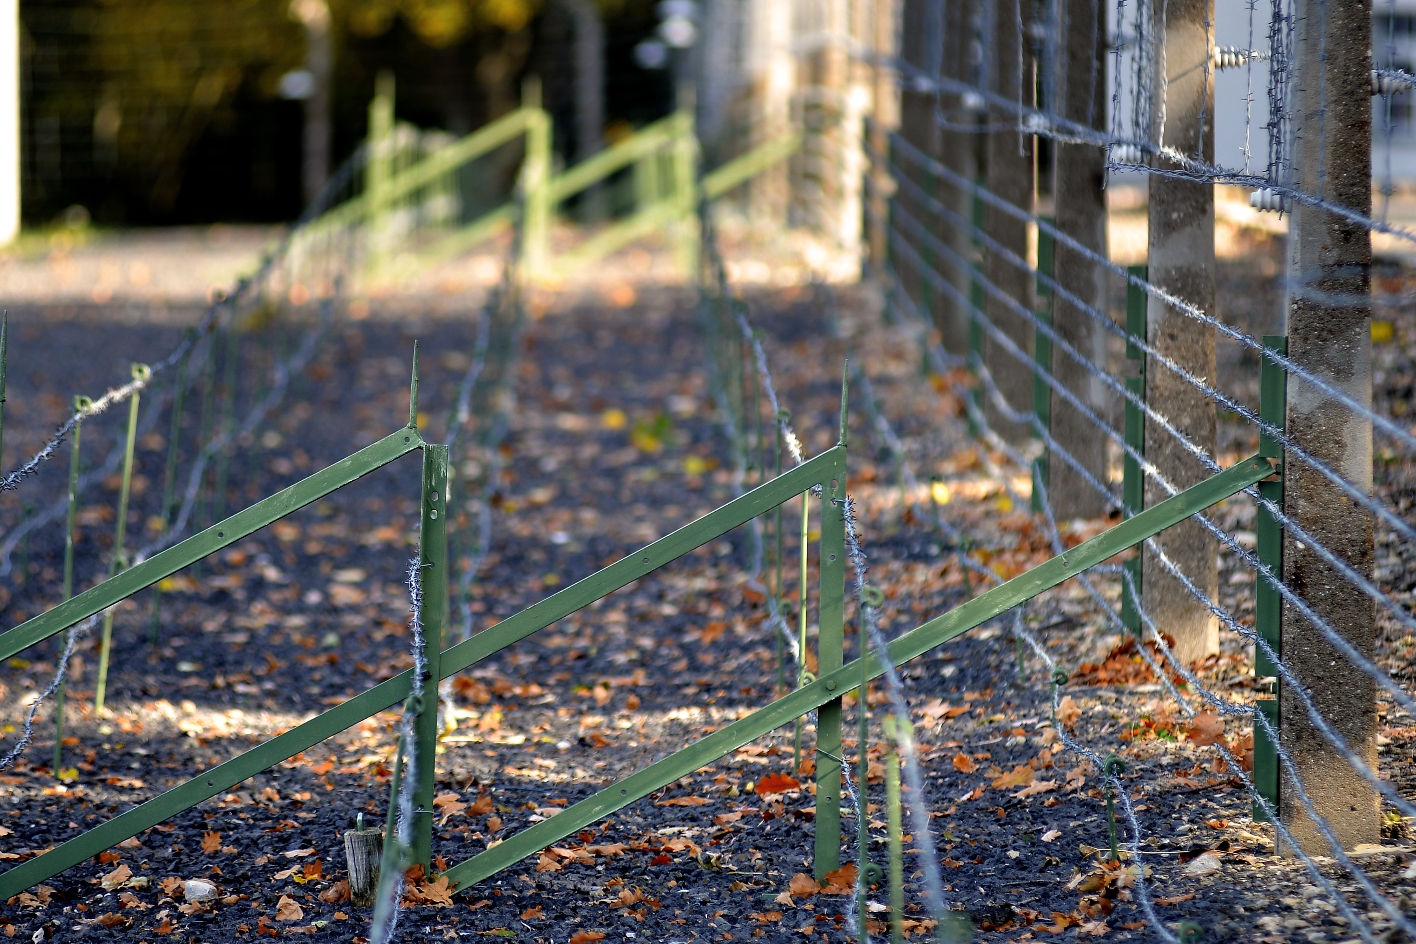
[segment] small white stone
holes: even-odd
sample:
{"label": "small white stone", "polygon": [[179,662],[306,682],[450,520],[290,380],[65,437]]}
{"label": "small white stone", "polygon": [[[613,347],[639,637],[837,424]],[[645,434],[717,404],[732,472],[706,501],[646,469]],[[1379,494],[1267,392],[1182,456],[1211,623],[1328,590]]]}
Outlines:
{"label": "small white stone", "polygon": [[218,893],[217,888],[214,884],[201,879],[192,879],[184,882],[184,896],[188,902],[200,902],[216,898]]}

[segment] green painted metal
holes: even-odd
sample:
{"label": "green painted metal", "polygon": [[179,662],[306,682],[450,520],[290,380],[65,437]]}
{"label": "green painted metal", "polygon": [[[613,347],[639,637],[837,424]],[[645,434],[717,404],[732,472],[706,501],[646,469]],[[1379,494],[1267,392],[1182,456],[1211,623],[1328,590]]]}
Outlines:
{"label": "green painted metal", "polygon": [[437,682],[441,677],[440,669],[443,629],[447,616],[448,562],[446,534],[449,448],[445,445],[427,445],[423,453],[420,546],[423,602],[421,613],[427,665],[423,696],[415,726],[417,757],[417,783],[413,785],[413,862],[422,864],[429,875],[431,865],[431,840],[438,729],[438,705]]}
{"label": "green painted metal", "polygon": [[[1277,656],[1282,656],[1283,603],[1278,590],[1260,576],[1256,581],[1255,630]],[[1261,362],[1260,393],[1260,416],[1268,424],[1282,431],[1286,421],[1286,373],[1281,365],[1264,358]],[[1254,724],[1254,782],[1257,792],[1276,810],[1279,802],[1280,783],[1275,745],[1260,725]],[[1276,516],[1261,504],[1256,509],[1257,558],[1275,575],[1282,575],[1283,549],[1283,528]],[[1282,471],[1283,449],[1276,436],[1260,431],[1259,454],[1278,463],[1278,475],[1258,484],[1259,495],[1281,508],[1285,497]],[[1255,655],[1255,676],[1260,679],[1277,677],[1277,668],[1265,653],[1256,646]],[[1274,686],[1273,698],[1258,701],[1256,711],[1266,712],[1275,730],[1279,722],[1278,708],[1281,686]],[[1286,336],[1266,336],[1263,340],[1265,347],[1283,355],[1287,353]],[[1265,822],[1267,815],[1257,800],[1253,805],[1253,819]]]}
{"label": "green painted metal", "polygon": [[[82,418],[75,423],[71,445],[71,458],[68,483],[63,580],[63,600],[67,602],[72,596],[74,561],[74,539],[78,498],[78,484],[80,461],[82,424]],[[55,736],[53,755],[52,774],[57,778],[62,768],[63,738],[67,676],[61,677],[55,693],[54,710]],[[91,398],[81,395],[75,397],[73,403],[76,413],[88,409],[92,404]]]}
{"label": "green painted metal", "polygon": [[589,265],[622,248],[668,225],[676,224],[681,214],[681,207],[673,199],[665,199],[653,205],[607,227],[556,258],[556,269],[563,273],[574,271]]}
{"label": "green painted metal", "polygon": [[[571,806],[553,818],[535,824],[498,845],[456,865],[445,874],[461,892],[505,868],[652,793],[675,780],[833,700],[850,687],[879,677],[886,670],[878,653],[868,652],[864,657],[827,673],[751,714]],[[1254,456],[1176,495],[895,639],[889,646],[889,657],[895,665],[903,664],[985,622],[1270,475],[1274,468],[1270,459]]]}
{"label": "green painted metal", "polygon": [[189,808],[220,793],[363,720],[398,703],[408,695],[410,674],[406,671],[381,684],[149,800],[130,809],[39,856],[19,864],[0,875],[0,900],[13,896]]}
{"label": "green painted metal", "polygon": [[257,531],[276,520],[423,446],[423,442],[416,429],[405,428],[218,523],[112,578],[7,631],[0,635],[0,660],[7,659],[26,648],[52,636],[205,557]]}
{"label": "green painted metal", "polygon": [[[903,944],[904,894],[903,853],[903,833],[900,770],[900,759],[892,738],[888,743],[886,762],[886,802],[888,857],[888,875],[890,906],[890,927],[892,944]],[[893,716],[886,719],[887,726],[895,720]]]}
{"label": "green painted metal", "polygon": [[[1051,389],[1047,382],[1052,366],[1052,341],[1042,326],[1050,329],[1053,322],[1053,292],[1043,277],[1054,275],[1054,241],[1051,231],[1039,225],[1037,235],[1037,274],[1035,290],[1040,306],[1036,313],[1039,321],[1034,340],[1034,362],[1033,409],[1038,430],[1051,431]],[[1050,481],[1049,474],[1050,452],[1045,444],[1033,463],[1033,488],[1030,503],[1034,513],[1043,513],[1043,497]],[[1051,224],[1054,219],[1042,216],[1042,223]]]}
{"label": "green painted metal", "polygon": [[[1140,370],[1144,373],[1145,352],[1136,341],[1144,341],[1147,337],[1146,320],[1149,296],[1144,287],[1128,280],[1126,302],[1126,329],[1128,337],[1126,352],[1127,359],[1142,361]],[[1127,271],[1130,276],[1145,282],[1148,278],[1148,266],[1144,264],[1127,266]]]}
{"label": "green painted metal", "polygon": [[789,132],[759,146],[704,175],[700,185],[700,192],[704,200],[716,199],[795,153],[801,145],[802,137],[800,133]]}
{"label": "green painted metal", "polygon": [[548,185],[551,175],[551,145],[552,125],[549,117],[541,108],[541,86],[538,78],[530,78],[523,86],[523,107],[536,109],[526,128],[526,155],[523,163],[520,183],[524,208],[521,253],[521,266],[528,277],[535,278],[543,274],[549,258],[549,236],[552,202]]}
{"label": "green painted metal", "polygon": [[[1253,727],[1254,740],[1252,782],[1255,792],[1269,804],[1269,809],[1279,810],[1280,778],[1277,746],[1264,728],[1256,721]],[[1277,698],[1256,700],[1254,708],[1256,718],[1261,715],[1266,718],[1273,730],[1277,731],[1279,723],[1279,702]],[[1252,817],[1255,822],[1269,822],[1271,817],[1255,799],[1252,805]]]}
{"label": "green painted metal", "polygon": [[549,181],[549,198],[554,205],[645,157],[669,146],[681,131],[681,118],[677,112],[641,129],[633,135],[564,171]]}
{"label": "green painted metal", "polygon": [[[109,575],[110,579],[126,568],[126,530],[136,443],[140,396],[140,391],[134,391],[129,400],[129,412],[114,541]],[[101,713],[104,708],[111,653],[113,609],[104,612],[94,706],[95,713]],[[144,364],[133,364],[132,379],[146,382],[151,376],[151,368]]]}
{"label": "green painted metal", "polygon": [[[37,857],[0,874],[0,900],[22,891],[288,758],[409,697],[412,673],[406,670],[387,681],[147,801]],[[844,465],[843,449],[836,447],[751,491],[663,538],[440,654],[439,680],[450,676],[719,537],[815,485],[826,483],[837,461]],[[208,530],[236,535],[200,553],[211,552],[411,451],[426,446],[410,426]],[[231,524],[284,495],[284,510],[239,534]],[[207,535],[205,531],[115,579],[133,581],[151,564]],[[106,601],[58,627],[56,632],[106,606]],[[76,605],[114,581],[108,581],[74,599]],[[152,575],[149,583],[180,569],[180,565]],[[0,646],[10,634],[27,627],[26,623],[0,638]],[[304,486],[310,487],[293,498],[287,494]],[[132,593],[148,584],[137,583]],[[36,641],[54,633],[37,635]]]}
{"label": "green painted metal", "polygon": [[[837,458],[822,487],[820,514],[818,625],[818,675],[834,671],[843,665],[845,560],[844,501],[846,497],[846,451],[842,443],[834,452]],[[838,697],[820,706],[817,717],[816,800],[814,871],[819,880],[839,867],[841,839],[842,741],[842,700],[847,686],[841,684]],[[844,422],[846,387],[843,380],[842,409]]]}

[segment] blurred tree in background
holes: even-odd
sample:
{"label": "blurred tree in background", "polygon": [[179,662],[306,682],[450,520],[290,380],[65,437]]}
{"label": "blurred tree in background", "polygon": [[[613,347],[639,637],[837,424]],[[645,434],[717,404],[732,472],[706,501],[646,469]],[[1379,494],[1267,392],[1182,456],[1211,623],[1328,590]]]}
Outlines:
{"label": "blurred tree in background", "polygon": [[[285,220],[297,216],[309,192],[312,171],[303,160],[313,141],[327,140],[328,157],[315,156],[315,181],[355,149],[363,137],[376,73],[389,68],[396,74],[398,119],[463,134],[518,106],[522,79],[533,72],[543,77],[546,105],[556,119],[557,149],[568,156],[585,149],[575,139],[574,21],[567,0],[40,0],[22,0],[23,209],[26,225],[45,224],[81,205],[101,225]],[[635,67],[629,51],[656,26],[652,0],[597,0],[604,27],[604,124],[641,123],[665,113],[672,103],[666,79]],[[323,103],[307,78],[291,82],[293,73],[331,76]],[[332,65],[310,54],[322,28]],[[312,139],[308,123],[322,113],[328,117]]]}

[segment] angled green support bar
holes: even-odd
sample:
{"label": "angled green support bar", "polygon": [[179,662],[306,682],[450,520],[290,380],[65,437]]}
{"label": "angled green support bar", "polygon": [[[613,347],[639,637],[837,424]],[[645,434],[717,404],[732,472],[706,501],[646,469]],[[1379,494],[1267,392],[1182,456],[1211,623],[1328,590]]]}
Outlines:
{"label": "angled green support bar", "polygon": [[789,132],[759,146],[704,175],[700,187],[703,199],[710,200],[717,198],[777,163],[791,156],[801,146],[802,138],[801,133]]}
{"label": "angled green support bar", "polygon": [[405,671],[387,681],[167,791],[128,810],[41,855],[28,860],[0,874],[0,901],[7,899],[135,835],[228,789],[369,717],[406,699],[410,690],[410,671]]}
{"label": "angled green support bar", "polygon": [[632,136],[563,172],[549,182],[550,201],[555,204],[650,153],[666,146],[672,141],[677,129],[678,119],[676,115],[670,115],[641,129]]}
{"label": "angled green support bar", "polygon": [[557,267],[563,274],[593,263],[635,241],[678,219],[682,212],[672,199],[664,199],[598,232],[558,258]]}
{"label": "angled green support bar", "polygon": [[[0,873],[0,900],[4,900],[235,785],[406,699],[411,689],[411,672],[406,670],[371,689],[147,801],[33,859]],[[838,446],[751,491],[690,524],[440,654],[437,679],[446,678],[716,538],[830,477],[832,469],[844,464],[844,450]],[[410,427],[380,442],[413,433]]]}
{"label": "angled green support bar", "polygon": [[447,677],[528,636],[743,524],[830,478],[837,461],[844,462],[844,450],[839,445],[765,483],[674,532],[462,642],[444,651],[441,656],[441,677]]}
{"label": "angled green support bar", "polygon": [[230,517],[0,635],[0,661],[58,633],[170,575],[379,468],[424,445],[416,429],[404,428]]}
{"label": "angled green support bar", "polygon": [[[873,680],[885,671],[878,653],[869,652],[863,665],[859,659],[835,670],[681,750],[450,869],[446,874],[458,891],[464,891],[496,873],[740,747],[837,698],[861,682],[862,674]],[[890,659],[899,666],[979,625],[1274,473],[1270,459],[1255,456],[1207,479],[1065,552],[895,639],[889,646]]]}

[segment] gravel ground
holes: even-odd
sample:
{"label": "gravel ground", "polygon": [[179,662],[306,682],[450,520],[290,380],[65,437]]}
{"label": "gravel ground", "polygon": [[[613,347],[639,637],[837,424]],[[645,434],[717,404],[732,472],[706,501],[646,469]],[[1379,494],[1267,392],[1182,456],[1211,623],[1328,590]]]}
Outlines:
{"label": "gravel ground", "polygon": [[[1108,820],[1097,770],[1060,746],[1056,723],[1099,753],[1124,757],[1148,890],[1165,925],[1196,921],[1208,940],[1345,941],[1355,933],[1299,864],[1273,855],[1272,828],[1252,822],[1239,780],[1205,744],[1222,737],[1241,755],[1246,732],[1186,722],[1074,581],[1029,606],[1026,620],[1072,677],[1059,719],[1052,719],[1045,667],[1033,656],[1020,665],[1005,623],[982,627],[904,668],[948,898],[968,912],[982,940],[1159,940],[1138,903],[1138,862],[1104,865]],[[152,598],[144,594],[118,611],[109,716],[91,712],[95,650],[80,652],[70,705],[65,781],[52,777],[49,709],[41,709],[37,744],[0,781],[0,857],[24,859],[408,666],[404,567],[416,544],[418,463],[408,457],[262,532],[168,584],[151,646]],[[681,290],[623,286],[534,298],[517,360],[493,363],[476,398],[478,441],[462,473],[477,482],[504,463],[491,491],[492,541],[472,597],[479,630],[730,499],[733,485],[710,397],[691,296]],[[452,685],[452,729],[441,744],[435,855],[455,863],[772,699],[779,667],[762,600],[747,588],[748,538],[743,532],[715,542],[473,668]],[[794,762],[790,727],[730,755],[448,902],[437,884],[417,886],[397,940],[490,936],[537,942],[848,939],[849,897],[797,877],[811,871],[813,798]],[[360,941],[368,914],[345,899],[340,835],[358,811],[381,821],[387,799],[396,717],[386,712],[6,904],[0,932],[36,939],[225,941],[292,934]],[[941,513],[974,536],[974,554],[1009,576],[1049,556],[1037,521],[1012,505],[1003,479],[1026,491],[1026,475],[969,443],[955,401],[919,378],[917,354],[903,329],[881,327],[869,290],[842,291],[838,325],[823,331],[820,294],[795,286],[751,297],[782,398],[810,454],[834,443],[842,357],[860,357],[922,480],[936,472],[950,493]],[[342,316],[288,402],[229,465],[230,508],[264,495],[403,425],[412,338],[422,341],[424,436],[438,442],[474,341],[474,302],[452,294],[433,303],[374,301],[358,321]],[[65,320],[42,308],[12,313],[12,385],[6,415],[10,459],[39,442],[63,414],[69,395],[125,377],[128,360],[177,342],[176,327],[112,323],[96,308]],[[911,510],[858,409],[852,416],[851,480],[874,581],[887,591],[882,626],[893,635],[979,592],[946,539]],[[58,524],[36,533],[4,600],[9,625],[58,600],[62,549]],[[82,498],[76,586],[92,585],[106,572],[116,480],[94,484]],[[17,725],[26,699],[54,670],[55,648],[46,644],[0,668],[0,722]],[[1367,875],[1410,914],[1416,901],[1410,844],[1395,838],[1359,856]],[[141,439],[134,529],[141,530],[160,499],[167,415]],[[1203,679],[1235,698],[1253,692],[1251,656],[1232,638],[1200,669]],[[1415,721],[1388,716],[1382,769],[1416,795]],[[284,326],[250,331],[241,375],[254,391],[266,356],[293,343]],[[873,734],[869,814],[876,862],[884,862],[884,757]],[[62,458],[0,507],[11,528],[29,502],[62,488]],[[115,444],[121,410],[84,430],[95,463]],[[1388,373],[1409,382],[1414,330],[1402,321]],[[928,930],[916,861],[907,855],[912,935]],[[213,903],[186,902],[180,881],[202,877],[219,887]],[[1239,608],[1253,590],[1225,564],[1225,602]],[[1410,644],[1390,635],[1389,664],[1410,676]],[[1409,468],[1392,460],[1387,484],[1409,504]],[[1068,540],[1084,540],[1108,521],[1067,523]],[[510,408],[505,439],[488,444],[498,408]],[[1353,878],[1327,859],[1321,869],[1348,891]],[[182,435],[187,455],[201,419],[194,407]],[[1239,505],[1220,509],[1227,525],[1249,527]],[[853,707],[847,710],[847,757],[856,757]],[[788,514],[787,558],[795,561],[794,513]]]}

